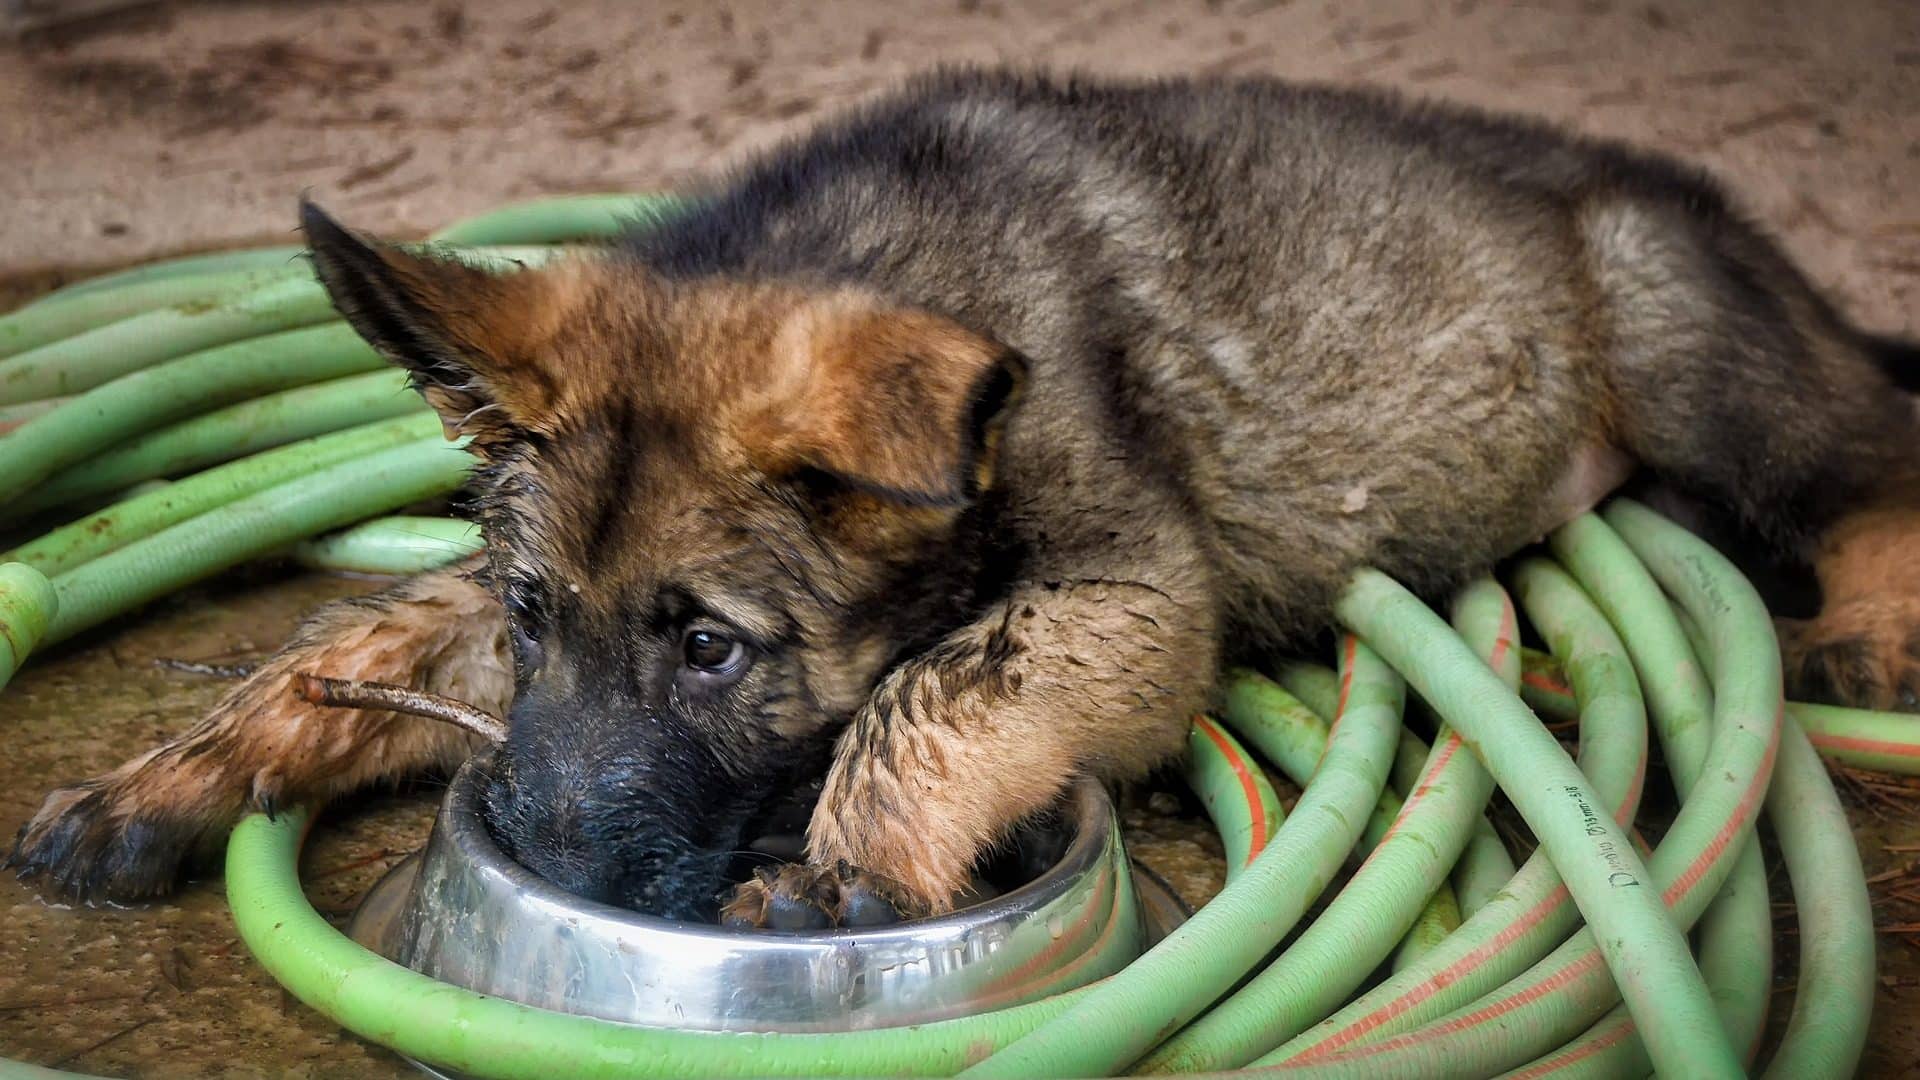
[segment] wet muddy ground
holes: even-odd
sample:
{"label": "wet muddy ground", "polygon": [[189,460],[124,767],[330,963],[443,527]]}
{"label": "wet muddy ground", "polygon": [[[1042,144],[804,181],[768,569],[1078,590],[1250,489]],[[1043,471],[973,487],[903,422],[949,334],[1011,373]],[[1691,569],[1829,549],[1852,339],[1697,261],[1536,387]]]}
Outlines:
{"label": "wet muddy ground", "polygon": [[[55,907],[8,877],[0,883],[6,930],[0,937],[0,1056],[111,1076],[379,1075],[399,1066],[390,1055],[349,1036],[290,999],[251,960],[235,934],[216,873],[188,887],[173,902],[132,909]],[[232,663],[249,659],[284,637],[300,613],[318,602],[370,587],[368,582],[316,576],[277,579],[253,576],[180,595],[106,635],[36,659],[5,691],[0,707],[7,733],[0,817],[9,832],[35,808],[48,783],[90,776],[162,739],[211,705],[224,689],[223,681],[158,667],[161,656]],[[332,816],[314,835],[306,862],[312,897],[324,912],[343,914],[388,865],[420,844],[431,816],[432,793],[376,798]]]}
{"label": "wet muddy ground", "polygon": [[[356,225],[411,235],[505,201],[558,192],[649,189],[710,170],[936,61],[1011,61],[1130,73],[1258,73],[1371,84],[1537,114],[1680,153],[1717,171],[1850,313],[1872,328],[1915,335],[1920,302],[1920,7],[1906,0],[1849,3],[1407,0],[1360,3],[950,0],[712,3],[273,3],[160,3],[0,49],[0,310],[80,271],[158,255],[287,238],[294,196],[309,190]],[[402,1076],[402,1062],[337,1030],[279,991],[236,941],[215,875],[166,904],[134,910],[51,907],[9,878],[0,880],[0,1056],[112,1076]],[[0,832],[11,832],[52,784],[96,774],[192,723],[224,689],[220,681],[157,667],[156,658],[242,661],[272,648],[314,603],[373,587],[373,582],[262,570],[194,590],[34,661],[0,697]],[[1908,786],[1852,776],[1843,781],[1877,899],[1882,959],[1874,1038],[1862,1075],[1920,1076],[1920,794]],[[368,798],[332,813],[315,833],[305,862],[313,900],[336,915],[424,836],[434,793],[426,790]],[[1219,847],[1202,821],[1143,796],[1126,814],[1135,849],[1196,902],[1220,886]],[[1790,1007],[1796,939],[1780,873],[1776,1030]]]}

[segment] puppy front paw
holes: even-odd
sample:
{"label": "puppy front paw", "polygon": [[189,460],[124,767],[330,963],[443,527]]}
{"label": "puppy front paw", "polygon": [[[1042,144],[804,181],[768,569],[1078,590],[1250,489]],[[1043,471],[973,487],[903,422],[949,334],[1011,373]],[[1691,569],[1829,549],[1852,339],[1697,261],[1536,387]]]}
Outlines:
{"label": "puppy front paw", "polygon": [[758,868],[752,878],[738,886],[720,912],[721,925],[731,928],[794,931],[822,930],[834,927],[867,927],[887,925],[927,914],[927,906],[915,899],[903,885],[884,876],[853,867],[843,860],[830,869],[797,864]]}
{"label": "puppy front paw", "polygon": [[72,900],[133,902],[157,898],[173,891],[187,865],[216,848],[231,815],[208,805],[192,806],[166,796],[162,780],[138,768],[121,771],[53,791],[20,830],[5,864],[23,881],[38,882],[44,894]]}
{"label": "puppy front paw", "polygon": [[144,901],[171,894],[190,864],[217,853],[231,827],[249,807],[272,812],[288,798],[282,771],[264,766],[258,755],[248,753],[244,733],[256,718],[288,696],[279,681],[258,675],[226,698],[206,720],[173,740],[96,777],[52,791],[20,830],[6,864],[23,881],[38,881],[43,894],[81,901]]}

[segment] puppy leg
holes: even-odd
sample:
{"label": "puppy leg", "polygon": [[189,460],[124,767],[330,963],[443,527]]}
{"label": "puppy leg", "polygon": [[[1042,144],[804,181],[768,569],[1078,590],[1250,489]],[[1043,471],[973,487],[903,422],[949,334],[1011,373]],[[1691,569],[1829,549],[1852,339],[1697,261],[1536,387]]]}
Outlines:
{"label": "puppy leg", "polygon": [[1198,558],[1168,558],[1159,574],[1120,569],[1025,583],[980,619],[888,675],[842,736],[809,829],[809,863],[832,868],[844,862],[898,883],[918,907],[941,912],[966,885],[977,857],[1025,817],[1054,803],[1081,772],[1110,777],[1137,774],[1180,751],[1189,718],[1203,703],[1217,673],[1216,612],[1211,594],[1197,578]]}
{"label": "puppy leg", "polygon": [[1814,565],[1823,595],[1823,608],[1814,620],[1779,620],[1788,680],[1797,697],[1920,713],[1920,499],[1889,499],[1879,505],[1843,517],[1821,537]]}
{"label": "puppy leg", "polygon": [[224,698],[207,718],[178,737],[101,776],[54,791],[21,830],[9,862],[25,878],[45,874],[54,892],[82,898],[139,899],[169,892],[190,858],[218,845],[242,812],[327,799],[381,781],[460,762],[478,741],[453,725],[385,712],[323,708],[302,700],[294,682],[301,673],[398,683],[462,699],[500,715],[513,697],[513,674],[503,618],[493,597],[457,569],[423,575],[372,597],[331,604],[312,615],[289,645]]}
{"label": "puppy leg", "polygon": [[1912,377],[1910,348],[1861,334],[1844,323],[1772,244],[1737,221],[1725,217],[1708,228],[1675,208],[1623,200],[1590,208],[1588,220],[1600,284],[1607,296],[1610,389],[1619,444],[1679,489],[1730,509],[1779,552],[1813,560],[1824,594],[1821,614],[1805,623],[1782,623],[1788,692],[1858,706],[1920,709],[1920,509],[1920,408],[1899,382]]}
{"label": "puppy leg", "polygon": [[[1793,697],[1851,706],[1920,712],[1920,430],[1911,401],[1893,387],[1861,350],[1836,335],[1823,340],[1806,333],[1781,335],[1784,342],[1812,339],[1809,354],[1782,363],[1799,365],[1764,380],[1729,368],[1720,373],[1733,388],[1702,392],[1706,400],[1672,396],[1664,406],[1628,416],[1637,456],[1684,487],[1730,507],[1781,550],[1811,560],[1822,589],[1821,609],[1812,620],[1778,620],[1787,690]],[[1728,403],[1744,407],[1740,415],[1729,414]]]}

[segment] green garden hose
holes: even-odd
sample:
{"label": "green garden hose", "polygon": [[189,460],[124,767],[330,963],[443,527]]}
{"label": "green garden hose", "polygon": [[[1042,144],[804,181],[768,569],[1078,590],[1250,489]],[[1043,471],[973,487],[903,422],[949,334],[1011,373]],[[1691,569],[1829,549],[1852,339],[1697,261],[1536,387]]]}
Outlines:
{"label": "green garden hose", "polygon": [[[1493,791],[1492,778],[1464,751],[1461,738],[1442,728],[1422,773],[1384,838],[1372,848],[1360,869],[1325,909],[1281,955],[1238,991],[1148,1055],[1134,1070],[1143,1073],[1199,1072],[1241,1065],[1307,1027],[1340,1005],[1407,933],[1455,863]],[[1488,580],[1464,589],[1457,607],[1459,630],[1475,653],[1518,676],[1517,664],[1506,664],[1518,628],[1506,593]]]}
{"label": "green garden hose", "polygon": [[1225,848],[1226,878],[1230,883],[1256,859],[1285,817],[1278,796],[1260,768],[1232,736],[1205,717],[1196,717],[1188,733],[1188,752],[1182,766],[1187,785],[1198,795]]}
{"label": "green garden hose", "polygon": [[1333,669],[1322,664],[1300,660],[1289,660],[1278,663],[1273,674],[1273,681],[1308,707],[1326,723],[1331,724],[1338,713],[1339,676]]}
{"label": "green garden hose", "polygon": [[1821,755],[1842,763],[1862,768],[1906,775],[1920,775],[1920,723],[1910,714],[1854,709],[1794,702],[1788,702],[1787,712]]}
{"label": "green garden hose", "polygon": [[[1680,922],[1690,923],[1731,862],[1768,772],[1749,763],[1757,756],[1767,765],[1777,709],[1765,718],[1744,705],[1764,693],[1767,663],[1772,663],[1775,701],[1778,695],[1778,657],[1764,613],[1756,625],[1749,618],[1736,641],[1750,655],[1757,643],[1765,645],[1755,678],[1715,702],[1718,718],[1707,775],[1685,806],[1652,863]],[[1441,1060],[1462,1068],[1464,1019],[1487,1014],[1504,1016],[1516,1033],[1515,1046],[1524,1043],[1523,1035],[1535,1036],[1541,1053],[1598,1018],[1610,1003],[1612,990],[1598,967],[1591,933],[1583,931],[1553,956],[1501,992],[1419,1032],[1348,1052],[1348,1075],[1377,1075],[1419,1071]],[[1714,568],[1703,571],[1722,595],[1739,597],[1739,590],[1752,591],[1742,579]],[[1551,985],[1555,990],[1549,998],[1540,992]],[[1718,1035],[1717,1021],[1706,1030]]]}
{"label": "green garden hose", "polygon": [[[1910,714],[1787,701],[1786,715],[1797,722],[1822,757],[1850,766],[1901,775],[1920,775],[1920,726]],[[1550,656],[1523,649],[1523,661],[1527,666],[1522,685],[1522,698],[1544,719],[1561,722],[1575,716],[1575,705],[1560,666]]]}
{"label": "green garden hose", "polygon": [[[1439,885],[1430,904],[1393,957],[1392,971],[1404,970],[1436,946],[1513,879],[1517,868],[1489,818],[1483,814],[1476,817],[1463,852],[1451,871],[1450,880]],[[1481,654],[1510,691],[1517,689],[1520,673],[1518,629],[1510,598],[1490,578],[1471,584],[1454,599],[1452,622],[1462,635]],[[1455,755],[1453,768],[1492,785],[1477,757],[1469,753]],[[1452,735],[1442,727],[1442,738]]]}
{"label": "green garden hose", "polygon": [[0,358],[5,358],[147,312],[178,305],[214,302],[277,282],[311,276],[304,266],[290,265],[268,269],[242,270],[160,277],[98,292],[61,293],[0,317]]}
{"label": "green garden hose", "polygon": [[[1324,751],[1328,728],[1325,720],[1279,685],[1257,673],[1238,668],[1227,674],[1223,714],[1227,721],[1299,786],[1308,785]],[[1391,787],[1384,790],[1369,817],[1352,855],[1364,860],[1393,826],[1403,802]],[[1402,730],[1389,782],[1411,792],[1416,787],[1428,753],[1423,743],[1410,732]],[[1457,913],[1457,904],[1449,891],[1441,889],[1422,912],[1402,945],[1415,940],[1415,935],[1447,921],[1446,909]],[[1337,707],[1337,678],[1328,670],[1335,683],[1335,703],[1328,707]]]}
{"label": "green garden hose", "polygon": [[[1625,830],[1608,818],[1585,777],[1519,701],[1412,594],[1376,571],[1362,570],[1336,605],[1342,622],[1377,646],[1477,752],[1552,857],[1589,926],[1570,945],[1594,940],[1641,1027],[1657,1067],[1676,1076],[1740,1076],[1743,1070],[1719,1028],[1717,1013],[1679,925],[1669,916],[1662,891],[1649,887],[1656,879],[1633,850]],[[1730,797],[1688,805],[1712,805],[1742,838],[1765,787],[1758,760],[1737,772],[1731,759],[1726,773],[1735,779]],[[1703,891],[1690,887],[1710,875],[1715,862],[1690,858],[1657,880],[1684,885],[1679,900]],[[1698,849],[1669,848],[1688,823],[1685,809],[1662,848],[1700,856],[1715,837],[1702,837]]]}
{"label": "green garden hose", "polygon": [[967,1071],[970,1076],[1101,1076],[1121,1069],[1181,1027],[1249,971],[1296,924],[1359,838],[1360,824],[1384,787],[1404,701],[1404,684],[1369,649],[1350,636],[1343,643],[1339,717],[1313,779],[1261,857],[1236,881],[1127,969],[1103,983],[1065,1012]]}
{"label": "green garden hose", "polygon": [[[596,240],[616,235],[623,228],[665,217],[686,205],[683,198],[657,193],[555,196],[511,204],[468,218],[433,233],[434,242],[460,245],[540,245]],[[162,259],[63,286],[30,306],[46,305],[65,298],[85,294],[99,294],[162,279],[225,273],[282,269],[306,254],[304,246],[285,245],[242,249]]]}
{"label": "green garden hose", "polygon": [[[1303,785],[1309,780],[1323,750],[1330,715],[1337,708],[1338,678],[1330,667],[1302,661],[1286,661],[1277,666],[1273,680],[1246,670],[1229,673],[1227,683],[1228,719],[1233,721],[1258,725],[1261,750],[1297,783]],[[1403,793],[1415,791],[1430,750],[1414,732],[1402,729],[1388,784],[1370,815],[1354,854],[1363,859],[1389,830],[1400,811]],[[1489,821],[1483,817],[1476,822],[1467,849],[1454,870],[1455,875],[1476,886],[1476,907],[1513,877],[1513,860]],[[1409,937],[1429,935],[1434,925],[1456,925],[1443,913],[1423,911]],[[1457,911],[1461,906],[1458,896],[1437,891],[1433,903]]]}
{"label": "green garden hose", "polygon": [[0,502],[9,502],[53,474],[127,439],[178,419],[260,394],[382,368],[384,361],[343,322],[285,331],[216,347],[138,371],[78,395],[66,404],[19,427],[0,439]]}
{"label": "green garden hose", "polygon": [[[1599,518],[1588,514],[1560,528],[1550,538],[1551,550],[1621,633],[1655,717],[1669,771],[1680,796],[1686,799],[1707,760],[1713,722],[1713,694],[1691,646],[1651,574],[1616,533]],[[1746,1065],[1752,1061],[1764,1023],[1770,987],[1772,916],[1758,842],[1749,840],[1726,885],[1702,917],[1699,933],[1702,974],[1720,1007],[1723,1028]],[[1581,1056],[1588,1047],[1574,1043],[1561,1051],[1562,1060],[1583,1061],[1587,1075],[1644,1071],[1644,1050],[1625,1015],[1609,1015],[1581,1041],[1604,1044]]]}
{"label": "green garden hose", "polygon": [[[1577,927],[1579,915],[1547,851],[1536,851],[1502,891],[1420,961],[1393,976],[1310,1031],[1259,1060],[1265,1064],[1289,1063],[1306,1067],[1346,1047],[1406,1031],[1451,1012],[1518,976],[1559,944]],[[1620,822],[1630,821],[1638,808],[1646,765],[1646,727],[1625,654],[1596,614],[1586,613],[1584,599],[1572,591],[1530,588],[1520,593],[1533,620],[1556,630],[1557,643],[1575,675],[1581,704],[1579,763],[1604,811]]]}
{"label": "green garden hose", "polygon": [[1523,701],[1543,720],[1551,724],[1567,723],[1578,719],[1578,706],[1559,660],[1549,654],[1522,646],[1522,675],[1520,693]]}
{"label": "green garden hose", "polygon": [[42,573],[25,564],[0,561],[0,690],[5,686],[43,636],[57,611],[57,596],[51,584]]}
{"label": "green garden hose", "polygon": [[[1489,818],[1477,816],[1466,847],[1451,873],[1450,884],[1443,885],[1435,898],[1444,908],[1436,916],[1423,913],[1422,922],[1429,936],[1445,930],[1427,944],[1402,948],[1395,956],[1393,970],[1404,970],[1510,883],[1518,870]],[[1482,643],[1475,648],[1510,691],[1517,690],[1521,672],[1517,623],[1509,596],[1489,579],[1470,585],[1454,599],[1452,622],[1469,644]],[[1456,755],[1455,769],[1492,783],[1479,759],[1471,754]],[[1443,906],[1449,898],[1454,902],[1450,913]]]}
{"label": "green garden hose", "polygon": [[1489,820],[1483,817],[1477,824],[1459,863],[1455,866],[1450,883],[1462,919],[1471,917],[1508,886],[1518,872],[1511,855]]}
{"label": "green garden hose", "polygon": [[301,328],[338,319],[327,293],[310,275],[282,278],[216,303],[194,302],[148,311],[19,353],[0,362],[0,404],[87,391],[123,376],[171,359],[274,332]]}
{"label": "green garden hose", "polygon": [[409,387],[406,374],[384,368],[256,397],[134,438],[53,475],[12,503],[13,512],[21,516],[116,492],[151,479],[174,476],[284,444],[393,417],[431,411]]}
{"label": "green garden hose", "polygon": [[194,475],[150,493],[130,498],[56,529],[0,557],[28,564],[50,576],[62,574],[119,548],[212,510],[329,466],[358,460],[377,450],[434,437],[441,433],[438,418],[430,413],[371,423],[265,452]]}
{"label": "green garden hose", "polygon": [[[24,402],[46,397],[81,393],[172,360],[215,352],[221,346],[242,343],[278,332],[330,324],[344,330],[325,289],[305,269],[300,275],[275,277],[256,289],[146,311],[0,360],[0,404]],[[476,266],[502,270],[547,260],[556,250],[543,247],[478,247],[435,249]]]}
{"label": "green garden hose", "polygon": [[[1259,673],[1241,668],[1227,672],[1222,715],[1228,726],[1298,786],[1305,788],[1311,781],[1325,753],[1330,724],[1285,690]],[[1363,825],[1360,841],[1349,854],[1355,866],[1391,827],[1402,802],[1391,790],[1384,789]],[[1402,732],[1402,744],[1396,747],[1396,763],[1410,734]],[[1424,761],[1425,749],[1422,745],[1419,760]]]}
{"label": "green garden hose", "polygon": [[63,286],[37,301],[28,308],[54,305],[69,299],[85,295],[100,299],[108,293],[169,279],[249,272],[271,272],[285,270],[307,253],[303,245],[280,245],[173,257],[86,279]]}
{"label": "green garden hose", "polygon": [[1779,736],[1780,777],[1766,804],[1791,877],[1800,918],[1802,951],[1795,1004],[1788,1028],[1767,1072],[1770,1077],[1850,1076],[1864,1047],[1875,988],[1873,914],[1852,830],[1824,767],[1798,725],[1785,720],[1780,690],[1779,655],[1770,620],[1757,595],[1725,558],[1688,532],[1634,502],[1616,499],[1603,515],[1703,633],[1709,646],[1699,655],[1716,679],[1716,717],[1728,711],[1727,698],[1739,694],[1737,709],[1773,710]]}
{"label": "green garden hose", "polygon": [[1413,965],[1435,948],[1461,925],[1463,918],[1457,897],[1451,885],[1443,882],[1435,890],[1394,952],[1389,964],[1390,971],[1401,971]]}
{"label": "green garden hose", "polygon": [[308,568],[361,573],[398,575],[416,573],[456,562],[481,551],[485,545],[478,527],[467,521],[435,517],[397,516],[372,520],[348,529],[301,542],[292,550],[295,560]]}
{"label": "green garden hose", "polygon": [[[1709,766],[1652,864],[1683,924],[1689,921],[1713,886],[1716,868],[1741,841],[1742,822],[1762,786],[1766,772],[1726,767],[1733,760],[1768,754],[1778,712],[1778,652],[1771,639],[1771,627],[1750,588],[1728,565],[1696,556],[1686,561],[1686,571],[1698,578],[1661,579],[1670,592],[1692,585],[1735,609],[1725,647],[1749,660],[1740,680],[1716,698],[1717,720]],[[1479,1002],[1471,1013],[1504,1009],[1515,1031],[1539,1032],[1547,1019],[1528,996],[1551,984],[1562,1007],[1550,1019],[1559,1024],[1574,1022],[1588,1010],[1605,1009],[1607,986],[1594,978],[1586,957],[1597,955],[1582,941],[1591,936],[1584,932],[1496,1000]],[[1361,1048],[1373,1053],[1363,1068],[1356,1060],[1346,1075],[1378,1075],[1415,1070],[1441,1060],[1462,1068],[1458,1048],[1451,1045],[1443,1023],[1399,1041],[1398,1045]],[[1753,708],[1754,703],[1766,700],[1770,669],[1775,709]],[[1720,809],[1727,795],[1740,792],[1731,810]],[[1545,1050],[1558,1040],[1548,1031],[1541,1035]],[[1722,795],[1707,794],[1713,785],[1725,789]],[[1392,1054],[1407,1058],[1404,1066]]]}
{"label": "green garden hose", "polygon": [[456,489],[465,479],[472,460],[463,449],[436,436],[351,459],[217,508],[114,550],[53,579],[60,607],[43,640],[49,645],[209,575],[287,546],[303,538]]}
{"label": "green garden hose", "polygon": [[[617,234],[623,228],[666,216],[685,204],[679,198],[657,194],[558,196],[509,205],[462,221],[433,234],[433,241],[459,245],[539,245],[604,239]],[[22,310],[51,307],[82,296],[101,301],[107,294],[170,279],[284,270],[306,254],[304,246],[284,245],[175,257],[68,284]],[[93,322],[113,315],[112,305],[106,305]],[[205,291],[194,293],[190,298],[204,297]]]}
{"label": "green garden hose", "polygon": [[66,402],[69,398],[62,397],[44,399],[10,405],[0,406],[0,435],[4,435],[34,418],[53,410]]}

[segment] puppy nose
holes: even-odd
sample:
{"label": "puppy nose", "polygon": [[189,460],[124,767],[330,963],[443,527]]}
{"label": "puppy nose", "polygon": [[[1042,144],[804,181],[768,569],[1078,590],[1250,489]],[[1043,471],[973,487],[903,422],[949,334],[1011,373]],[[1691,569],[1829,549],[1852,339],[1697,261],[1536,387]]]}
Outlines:
{"label": "puppy nose", "polygon": [[563,783],[532,781],[523,775],[495,779],[487,801],[492,820],[492,831],[506,854],[527,869],[568,892],[587,899],[605,902],[611,898],[611,874],[588,850],[582,827],[581,798]]}

